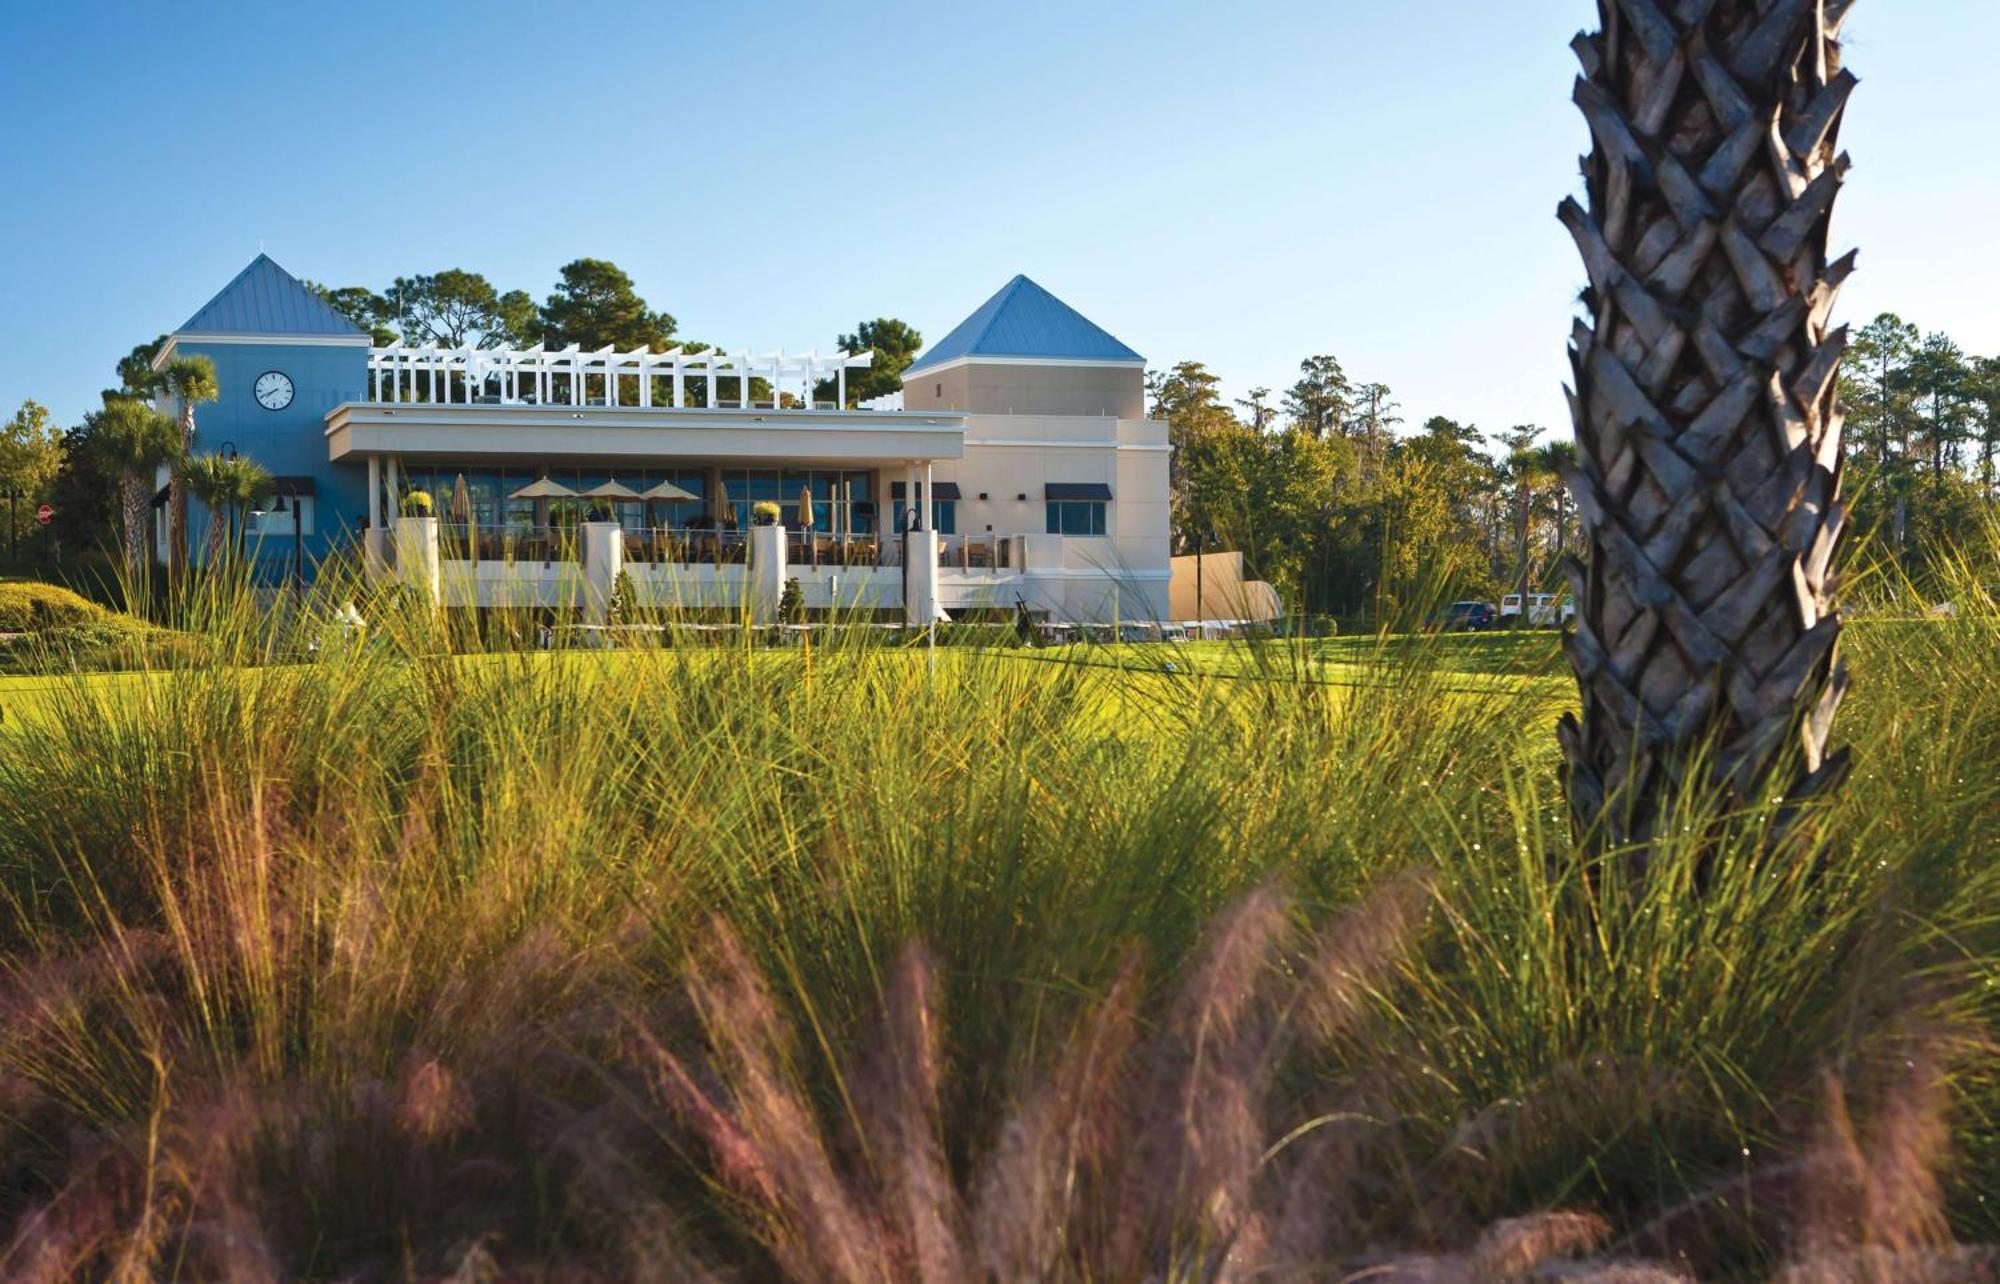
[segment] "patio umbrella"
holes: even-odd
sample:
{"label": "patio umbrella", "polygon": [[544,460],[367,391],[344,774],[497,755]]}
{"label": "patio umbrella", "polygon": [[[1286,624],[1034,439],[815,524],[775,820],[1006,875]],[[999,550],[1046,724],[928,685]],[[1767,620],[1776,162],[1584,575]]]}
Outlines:
{"label": "patio umbrella", "polygon": [[699,497],[669,481],[664,480],[640,493],[639,498],[647,503],[646,511],[649,525],[653,502],[666,503],[697,501]]}
{"label": "patio umbrella", "polygon": [[712,505],[712,515],[719,529],[732,524],[734,515],[726,485],[719,482]]}
{"label": "patio umbrella", "polygon": [[672,502],[697,500],[699,497],[668,481],[663,481],[639,494],[639,498],[649,501]]}
{"label": "patio umbrella", "polygon": [[548,501],[552,499],[573,498],[576,492],[544,476],[512,493],[510,499],[525,499],[534,501],[534,524],[537,529],[545,531],[549,524]]}
{"label": "patio umbrella", "polygon": [[638,492],[615,480],[611,480],[580,493],[582,498],[607,501],[614,520],[616,519],[616,505],[620,502],[631,501],[636,502],[641,498]]}
{"label": "patio umbrella", "polygon": [[451,504],[451,517],[454,524],[467,527],[471,527],[473,520],[472,502],[465,476],[461,473],[456,476]]}
{"label": "patio umbrella", "polygon": [[798,502],[798,518],[800,527],[807,530],[813,529],[814,523],[814,499],[812,490],[809,484],[802,488]]}
{"label": "patio umbrella", "polygon": [[510,494],[509,499],[544,500],[576,497],[577,492],[546,477],[542,477]]}

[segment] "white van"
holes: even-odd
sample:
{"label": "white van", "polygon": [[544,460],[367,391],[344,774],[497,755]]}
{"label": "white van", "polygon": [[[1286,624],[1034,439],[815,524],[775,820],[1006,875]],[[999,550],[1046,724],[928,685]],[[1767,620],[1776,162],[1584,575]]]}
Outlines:
{"label": "white van", "polygon": [[[1527,596],[1527,623],[1533,627],[1550,627],[1560,621],[1566,624],[1574,615],[1574,603],[1566,596],[1547,593],[1534,593]],[[1503,621],[1522,615],[1522,596],[1517,593],[1504,595],[1501,600],[1500,615]]]}

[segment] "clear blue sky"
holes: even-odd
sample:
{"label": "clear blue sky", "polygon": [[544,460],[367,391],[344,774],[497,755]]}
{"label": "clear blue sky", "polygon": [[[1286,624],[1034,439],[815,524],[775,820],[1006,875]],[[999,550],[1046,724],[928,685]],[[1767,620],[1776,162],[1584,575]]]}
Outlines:
{"label": "clear blue sky", "polygon": [[[89,407],[128,347],[180,323],[260,250],[313,279],[383,287],[394,274],[461,266],[543,297],[561,264],[583,254],[614,259],[693,337],[765,348],[826,346],[863,316],[898,315],[935,339],[1018,270],[1027,272],[1161,365],[1196,357],[1223,376],[1230,391],[1286,385],[1304,355],[1334,352],[1353,377],[1391,384],[1410,424],[1440,412],[1494,429],[1525,421],[1563,428],[1562,345],[1581,269],[1553,214],[1587,138],[1568,100],[1571,34],[1594,20],[1591,0],[1060,2],[630,4],[621,11],[491,2],[474,5],[14,5],[0,77],[0,414],[32,395],[71,421]],[[1995,0],[1865,0],[1849,27],[1849,62],[1863,79],[1843,140],[1857,161],[1836,232],[1863,255],[1843,309],[1853,319],[1890,307],[1981,352],[2000,352],[2000,168],[1991,163],[1991,53],[2000,43]]]}

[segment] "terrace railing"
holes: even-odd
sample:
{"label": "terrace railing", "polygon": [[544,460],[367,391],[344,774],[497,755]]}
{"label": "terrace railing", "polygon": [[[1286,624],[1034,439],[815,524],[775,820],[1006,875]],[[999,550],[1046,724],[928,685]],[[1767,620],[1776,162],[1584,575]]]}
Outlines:
{"label": "terrace railing", "polygon": [[[846,404],[847,371],[871,366],[873,352],[739,352],[599,348],[585,353],[576,344],[564,349],[405,346],[401,341],[368,350],[372,401],[482,405],[554,405],[619,407],[687,407],[695,394],[710,408],[751,410],[838,409]],[[823,385],[831,385],[835,397],[829,402],[820,396]]]}
{"label": "terrace railing", "polygon": [[728,565],[745,563],[747,559],[747,539],[741,530],[676,527],[655,527],[625,531],[625,561],[650,564]]}
{"label": "terrace railing", "polygon": [[562,527],[525,528],[494,525],[473,525],[444,523],[439,526],[439,556],[446,561],[519,562],[571,562],[579,560],[581,539],[574,530]]}

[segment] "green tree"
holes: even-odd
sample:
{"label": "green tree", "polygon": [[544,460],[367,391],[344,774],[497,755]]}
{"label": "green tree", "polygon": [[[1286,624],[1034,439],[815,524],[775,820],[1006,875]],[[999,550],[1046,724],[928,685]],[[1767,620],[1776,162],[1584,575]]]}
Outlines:
{"label": "green tree", "polygon": [[454,268],[435,273],[396,278],[382,300],[384,320],[392,319],[406,342],[415,345],[435,345],[450,348],[490,348],[502,346],[533,346],[541,323],[530,295],[524,291],[499,292],[483,275]]}
{"label": "green tree", "polygon": [[2000,454],[2000,357],[1983,357],[1975,360],[1968,386],[1974,421],[1974,439],[1977,443],[1978,473],[1983,498],[1990,505],[1996,500],[1996,454]]}
{"label": "green tree", "polygon": [[1248,412],[1248,422],[1253,431],[1264,433],[1275,418],[1277,412],[1270,402],[1271,389],[1264,387],[1257,387],[1249,390],[1245,398],[1237,399],[1234,404]]}
{"label": "green tree", "polygon": [[1916,406],[1920,437],[1929,472],[1934,482],[1942,482],[1947,469],[1958,463],[1961,448],[1972,429],[1971,381],[1972,372],[1960,347],[1944,333],[1927,334],[1908,365],[1909,390]]}
{"label": "green tree", "polygon": [[[193,451],[196,433],[196,404],[218,400],[220,389],[213,361],[205,356],[176,356],[160,367],[156,380],[158,389],[177,402],[177,423],[180,434],[179,454],[185,456]],[[171,581],[178,582],[185,571],[188,557],[187,536],[188,496],[177,471],[169,481],[169,573]]]}
{"label": "green tree", "polygon": [[170,336],[163,334],[151,342],[139,344],[117,362],[116,371],[120,381],[120,389],[125,395],[142,396],[150,395],[156,386],[156,378],[152,364]]}
{"label": "green tree", "polygon": [[209,522],[205,561],[212,573],[221,566],[227,550],[232,546],[231,533],[243,514],[271,492],[273,478],[267,471],[248,457],[207,453],[183,460],[176,469],[186,488],[208,510]]}
{"label": "green tree", "polygon": [[1543,453],[1534,443],[1543,430],[1534,425],[1520,425],[1495,436],[1505,453],[1500,473],[1511,485],[1514,492],[1515,550],[1512,584],[1521,601],[1521,612],[1515,623],[1524,626],[1529,623],[1527,601],[1533,579],[1534,559],[1531,554],[1531,527],[1540,495],[1553,479],[1546,467]]}
{"label": "green tree", "polygon": [[546,343],[553,348],[576,344],[588,352],[608,345],[618,350],[647,349],[664,351],[678,329],[674,317],[663,311],[653,311],[637,293],[630,277],[621,269],[606,260],[582,257],[561,268],[558,283],[541,308],[540,320]]}
{"label": "green tree", "polygon": [[903,373],[923,348],[921,333],[898,318],[881,317],[874,320],[860,322],[855,333],[838,335],[838,347],[847,351],[873,350],[874,360],[867,369],[848,372],[847,393],[850,405],[901,389]]}
{"label": "green tree", "polygon": [[0,498],[7,499],[10,514],[7,545],[11,552],[24,533],[32,533],[35,523],[33,514],[38,503],[48,495],[63,465],[65,435],[55,426],[47,409],[33,400],[26,400],[6,423],[0,426]]}
{"label": "green tree", "polygon": [[90,444],[119,476],[120,506],[124,530],[124,559],[132,586],[144,584],[148,571],[150,507],[153,475],[160,464],[176,461],[181,455],[181,431],[171,419],[136,397],[108,396],[102,409],[93,413],[88,426]]}
{"label": "green tree", "polygon": [[313,281],[303,281],[305,286],[356,327],[368,333],[376,346],[387,346],[399,336],[391,324],[395,317],[395,307],[384,296],[361,286],[330,287]]}
{"label": "green tree", "polygon": [[1910,456],[1916,418],[1910,365],[1922,340],[1919,329],[1892,313],[1881,313],[1852,336],[1839,385],[1855,457],[1863,466],[1862,482],[1854,501],[1855,516],[1865,527],[1876,523],[1878,510],[1888,516],[1890,546],[1899,563],[1908,561],[1908,506],[1913,475]]}
{"label": "green tree", "polygon": [[1307,357],[1300,365],[1301,378],[1284,393],[1283,407],[1294,423],[1315,436],[1324,437],[1343,430],[1351,410],[1353,390],[1338,360],[1330,355]]}
{"label": "green tree", "polygon": [[1176,551],[1193,552],[1198,542],[1213,536],[1236,541],[1236,546],[1251,553],[1250,482],[1257,455],[1256,437],[1221,403],[1218,379],[1201,362],[1182,361],[1169,370],[1147,376],[1152,418],[1166,421],[1173,451],[1170,463],[1170,495]]}

